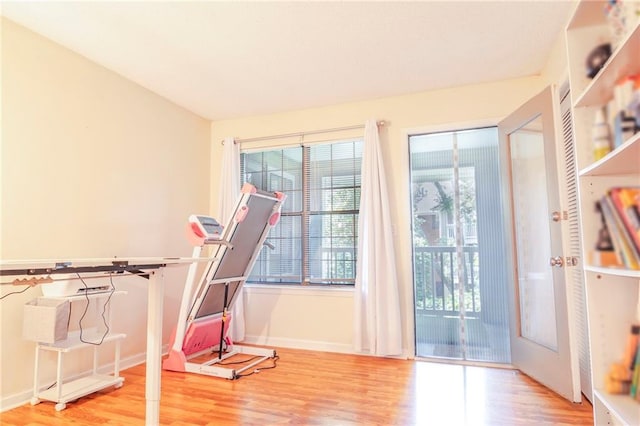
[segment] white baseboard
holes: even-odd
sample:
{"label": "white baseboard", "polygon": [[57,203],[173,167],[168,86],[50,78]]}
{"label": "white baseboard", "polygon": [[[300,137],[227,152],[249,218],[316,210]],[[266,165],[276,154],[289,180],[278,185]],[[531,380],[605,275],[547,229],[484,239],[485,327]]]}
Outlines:
{"label": "white baseboard", "polygon": [[[315,341],[283,338],[273,338],[262,336],[250,336],[246,335],[244,340],[238,344],[246,343],[264,346],[269,346],[287,348],[329,352],[368,356],[374,356],[370,354],[355,352],[351,344],[340,344],[332,342]],[[388,356],[388,358],[401,359],[413,359],[413,356],[409,356],[407,350],[403,350],[402,355],[392,356]]]}
{"label": "white baseboard", "polygon": [[[31,386],[29,389],[0,399],[0,413],[29,403],[33,395],[33,389]],[[124,370],[146,362],[146,353],[141,353],[120,360],[120,371]],[[98,372],[108,374],[113,374],[114,363],[109,363],[99,367]],[[91,374],[91,370],[87,370],[87,371],[70,376],[65,377],[65,382],[77,379]],[[163,349],[162,353],[165,354],[168,348],[167,344]],[[43,385],[43,389],[47,387]]]}
{"label": "white baseboard", "polygon": [[332,342],[313,341],[305,340],[281,338],[273,338],[262,336],[245,336],[245,338],[242,342],[238,342],[238,344],[246,343],[264,346],[270,346],[287,348],[319,351],[352,354],[354,354],[353,347],[349,344],[340,344]]}

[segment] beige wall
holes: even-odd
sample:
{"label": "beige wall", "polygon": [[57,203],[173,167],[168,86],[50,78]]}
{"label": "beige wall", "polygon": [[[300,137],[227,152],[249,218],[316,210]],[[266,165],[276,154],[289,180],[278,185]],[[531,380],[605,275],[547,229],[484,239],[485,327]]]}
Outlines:
{"label": "beige wall", "polygon": [[[2,19],[2,40],[1,241],[0,255],[1,259],[73,258],[125,256],[187,256],[192,252],[183,237],[184,222],[191,212],[209,212],[209,161],[210,123],[137,85],[9,21]],[[35,344],[21,339],[23,303],[41,294],[40,288],[33,288],[22,294],[9,296],[0,302],[1,328],[0,372],[2,407],[30,396]],[[123,363],[143,361],[146,345],[146,279],[131,277],[114,279],[115,286],[129,293],[113,299],[114,319],[113,330],[127,333],[122,352]],[[186,268],[169,269],[165,301],[165,343],[175,321]],[[85,369],[92,352],[84,350],[69,355],[65,363],[70,374]],[[53,358],[48,354],[44,356],[47,370],[42,372],[43,384],[55,381]],[[15,289],[10,286],[0,286],[3,295]]]}

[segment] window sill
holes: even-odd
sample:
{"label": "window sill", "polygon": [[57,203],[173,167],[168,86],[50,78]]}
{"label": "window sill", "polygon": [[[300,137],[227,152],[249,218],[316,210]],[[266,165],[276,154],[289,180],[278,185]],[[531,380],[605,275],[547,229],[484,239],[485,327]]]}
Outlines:
{"label": "window sill", "polygon": [[318,296],[341,297],[352,297],[354,292],[354,287],[348,286],[335,287],[292,285],[278,285],[256,284],[245,284],[244,288],[248,293],[261,294],[295,295],[300,296]]}

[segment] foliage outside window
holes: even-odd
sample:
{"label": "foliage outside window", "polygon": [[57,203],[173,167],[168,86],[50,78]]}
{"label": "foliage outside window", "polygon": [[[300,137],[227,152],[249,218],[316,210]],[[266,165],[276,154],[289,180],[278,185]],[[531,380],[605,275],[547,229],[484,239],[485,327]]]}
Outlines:
{"label": "foliage outside window", "polygon": [[[454,184],[452,168],[428,167],[429,158],[437,159],[436,155],[430,154],[414,154],[412,169],[413,232],[415,293],[416,308],[432,311],[456,312],[460,307],[457,298],[456,283],[458,279],[458,264],[456,258],[456,249],[454,207]],[[475,170],[473,166],[460,167],[458,181],[461,222],[465,295],[464,306],[466,312],[471,313],[480,311],[479,274],[476,199]]]}
{"label": "foliage outside window", "polygon": [[360,200],[362,144],[359,140],[271,150],[241,152],[241,179],[267,191],[281,191],[287,195],[279,224],[272,229],[267,239],[275,248],[264,247],[247,281],[251,283],[276,284],[293,284],[354,285],[356,272],[358,213]]}

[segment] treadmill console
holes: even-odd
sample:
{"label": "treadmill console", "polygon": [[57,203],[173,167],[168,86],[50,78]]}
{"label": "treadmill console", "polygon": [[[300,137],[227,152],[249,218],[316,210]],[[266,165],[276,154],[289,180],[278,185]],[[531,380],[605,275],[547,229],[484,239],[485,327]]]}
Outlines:
{"label": "treadmill console", "polygon": [[220,240],[222,237],[223,227],[212,217],[200,215],[192,215],[188,218],[191,225],[191,229],[197,237],[207,240]]}

